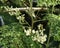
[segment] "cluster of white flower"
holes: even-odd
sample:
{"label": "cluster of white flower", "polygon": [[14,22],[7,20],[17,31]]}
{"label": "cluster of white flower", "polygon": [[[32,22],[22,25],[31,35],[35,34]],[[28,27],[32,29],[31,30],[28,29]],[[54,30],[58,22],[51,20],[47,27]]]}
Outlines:
{"label": "cluster of white flower", "polygon": [[19,16],[21,14],[19,8],[18,10],[16,6],[16,9],[13,9],[13,6],[9,7],[10,6],[3,6],[0,8],[4,8],[6,12],[7,10],[8,12],[11,16],[14,15]]}
{"label": "cluster of white flower", "polygon": [[[9,6],[7,6],[5,7],[4,5],[3,7],[0,8],[4,8],[6,11],[10,11],[8,12],[12,16],[15,15],[17,19],[18,20],[22,22],[24,22],[25,17],[24,17],[25,16],[25,14],[21,15],[21,12],[16,8],[16,10],[13,9],[13,6],[12,6],[9,8]],[[21,15],[21,16],[20,15]]]}
{"label": "cluster of white flower", "polygon": [[47,35],[40,36],[39,34],[36,34],[36,36],[32,36],[33,41],[37,41],[41,43],[42,44],[46,41]]}
{"label": "cluster of white flower", "polygon": [[41,35],[43,35],[43,32],[46,30],[42,28],[44,27],[42,26],[44,25],[40,24],[38,25],[38,29]]}
{"label": "cluster of white flower", "polygon": [[[35,31],[34,28],[32,31],[30,26],[29,29],[26,30],[25,28],[24,31],[26,34],[26,36],[31,36],[32,38],[33,41],[37,41],[41,43],[42,44],[46,41],[47,35],[43,33],[45,30],[44,28],[43,30],[43,25],[41,24],[38,25],[38,30]],[[31,34],[32,34],[33,35],[31,35]]]}
{"label": "cluster of white flower", "polygon": [[11,16],[16,14],[16,12],[9,12],[9,13]]}
{"label": "cluster of white flower", "polygon": [[3,9],[5,10],[3,11],[9,11],[10,10],[9,6],[1,6],[0,8]]}
{"label": "cluster of white flower", "polygon": [[[14,10],[16,11],[11,11],[8,13],[12,16],[13,15],[19,16],[21,14],[19,10]],[[11,10],[10,8],[9,10]]]}
{"label": "cluster of white flower", "polygon": [[31,29],[30,26],[28,30],[24,29],[24,32],[26,33],[26,37],[27,36],[31,35]]}
{"label": "cluster of white flower", "polygon": [[19,22],[24,22],[25,16],[24,18],[24,14],[22,15],[17,17],[17,20],[21,21]]}

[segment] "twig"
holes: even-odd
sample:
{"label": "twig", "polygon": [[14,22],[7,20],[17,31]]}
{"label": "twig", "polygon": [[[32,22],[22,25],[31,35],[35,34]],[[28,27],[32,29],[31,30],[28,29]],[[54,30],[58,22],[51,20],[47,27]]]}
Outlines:
{"label": "twig", "polygon": [[34,23],[41,21],[46,21],[44,20],[36,20],[38,21],[34,21]]}
{"label": "twig", "polygon": [[[19,10],[24,10],[22,11],[27,10],[31,9],[30,7],[29,7],[26,7],[22,8],[12,8],[8,11]],[[44,9],[42,10],[47,10],[47,8],[43,8],[37,7],[32,7],[32,11],[33,10],[39,10]]]}

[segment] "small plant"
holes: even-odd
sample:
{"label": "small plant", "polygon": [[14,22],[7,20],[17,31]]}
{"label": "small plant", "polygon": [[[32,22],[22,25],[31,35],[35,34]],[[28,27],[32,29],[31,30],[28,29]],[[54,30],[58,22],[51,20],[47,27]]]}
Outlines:
{"label": "small plant", "polygon": [[[59,23],[60,25],[60,14],[58,15],[55,14],[55,13],[57,9],[56,8],[55,9],[56,5],[60,5],[60,1],[58,0],[37,0],[36,2],[37,6],[35,6],[39,8],[34,8],[33,5],[34,1],[33,3],[34,0],[27,0],[29,1],[25,0],[15,0],[11,1],[5,0],[4,1],[2,0],[0,1],[2,4],[6,4],[2,6],[1,4],[0,8],[0,12],[7,12],[7,14],[11,15],[9,16],[14,16],[17,20],[19,23],[13,25],[14,24],[11,24],[12,26],[11,29],[9,25],[9,27],[5,26],[1,28],[1,31],[2,35],[1,35],[3,38],[0,38],[0,41],[1,41],[0,44],[3,45],[3,48],[7,48],[11,46],[11,48],[60,48],[60,42],[59,44],[60,40],[59,38],[60,38],[59,34],[60,36],[60,28],[59,30],[60,26]],[[23,12],[25,11],[25,13],[20,12],[23,10],[21,9],[25,10]],[[2,39],[5,38],[6,38],[6,42],[6,44],[5,41]],[[58,45],[56,46],[55,47],[56,43],[55,43],[56,41]],[[46,20],[48,20],[48,22],[46,23],[45,19]],[[19,7],[24,7],[22,8],[17,8]],[[10,39],[10,40],[7,39],[7,37]],[[24,14],[26,13],[29,15]],[[12,42],[11,44],[8,43]],[[12,3],[11,5],[9,4]],[[38,10],[40,11],[35,11]],[[43,22],[44,20],[45,22]],[[4,43],[2,43],[3,41]],[[25,7],[27,8],[24,8]],[[7,28],[4,28],[5,27]],[[5,32],[7,33],[4,33]],[[11,39],[12,38],[14,39]],[[8,44],[10,45],[7,45]],[[8,40],[8,42],[7,41]]]}

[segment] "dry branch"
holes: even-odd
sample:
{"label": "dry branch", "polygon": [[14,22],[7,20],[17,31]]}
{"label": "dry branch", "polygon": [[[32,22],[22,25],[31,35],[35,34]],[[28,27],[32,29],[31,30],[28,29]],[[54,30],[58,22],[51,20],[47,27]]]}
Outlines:
{"label": "dry branch", "polygon": [[[10,11],[17,10],[22,10],[23,11],[31,9],[30,7],[26,7],[22,8],[11,8]],[[32,7],[32,10],[39,10],[44,9],[42,10],[47,10],[47,8],[43,8],[37,7]]]}
{"label": "dry branch", "polygon": [[[29,7],[24,7],[22,8],[11,8],[7,11],[3,11],[3,12],[7,12],[19,10],[21,11],[30,10],[31,8]],[[36,11],[37,10],[41,10],[45,11],[49,9],[48,8],[44,8],[38,7],[32,7],[32,9],[32,10]],[[60,14],[60,9],[56,9],[53,11],[58,13],[59,12]]]}

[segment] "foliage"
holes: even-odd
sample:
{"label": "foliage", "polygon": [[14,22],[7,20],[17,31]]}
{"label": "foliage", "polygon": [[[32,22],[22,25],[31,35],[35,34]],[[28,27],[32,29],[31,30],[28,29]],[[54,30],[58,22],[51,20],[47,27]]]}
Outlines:
{"label": "foliage", "polygon": [[[40,43],[36,43],[32,41],[30,37],[26,37],[24,31],[23,33],[22,25],[21,25],[18,23],[19,24],[15,23],[11,23],[13,24],[2,26],[4,27],[0,27],[0,48],[35,48],[40,47],[42,46],[38,44]],[[27,38],[28,38],[28,39],[27,40]]]}
{"label": "foliage", "polygon": [[[33,5],[34,1],[33,3],[34,0],[27,0],[29,1],[25,0],[0,0],[0,15],[3,17],[5,24],[4,26],[0,27],[0,47],[3,48],[60,48],[60,38],[59,40],[60,36],[60,24],[59,26],[60,22],[60,13],[56,15],[54,12],[56,12],[55,7],[57,8],[56,5],[60,5],[60,0],[37,0],[37,6],[35,7],[42,7],[42,9],[41,13],[42,12],[41,14],[40,11],[37,11],[37,13],[34,12],[36,11],[32,9]],[[28,15],[24,14],[26,13],[23,14],[19,9],[18,11],[18,7],[30,7],[30,9],[25,11]],[[43,8],[45,7],[48,9],[46,10],[43,9]],[[47,23],[43,21],[48,20],[48,22]],[[43,13],[45,11],[46,11],[46,14]],[[48,29],[47,27],[48,27],[50,28]],[[60,10],[59,7],[58,9]],[[42,15],[42,19],[41,17]],[[28,20],[29,18],[30,20]],[[31,22],[29,21],[31,20]],[[36,22],[36,26],[35,24]],[[44,25],[48,25],[46,26]],[[14,9],[16,10],[13,10]],[[29,23],[30,22],[30,25]]]}
{"label": "foliage", "polygon": [[38,7],[39,6],[45,6],[50,7],[48,6],[54,5],[54,6],[60,3],[60,0],[37,0]]}
{"label": "foliage", "polygon": [[[6,26],[0,27],[0,48],[4,47],[3,48],[8,48],[9,46],[10,48],[16,48],[16,47],[23,48],[22,44],[23,44],[20,37],[21,37],[21,32],[23,32],[22,29],[21,25],[19,25],[19,23],[17,24],[17,23],[13,23],[9,25],[5,25]],[[19,42],[21,42],[19,43]],[[17,33],[18,32],[18,33]],[[21,43],[21,44],[20,43]]]}
{"label": "foliage", "polygon": [[17,21],[15,18],[17,17],[12,16],[12,17],[7,13],[2,13],[4,12],[0,13],[0,16],[2,16],[5,24],[8,25],[6,24],[10,24],[14,22],[18,22]]}
{"label": "foliage", "polygon": [[52,35],[53,35],[55,41],[60,41],[59,37],[60,38],[59,34],[60,36],[60,24],[59,26],[60,22],[60,15],[56,15],[52,14],[53,15],[49,14],[46,16],[45,15],[45,19],[49,20],[48,25],[49,23],[50,28],[52,28],[51,31],[52,29],[51,34]]}

